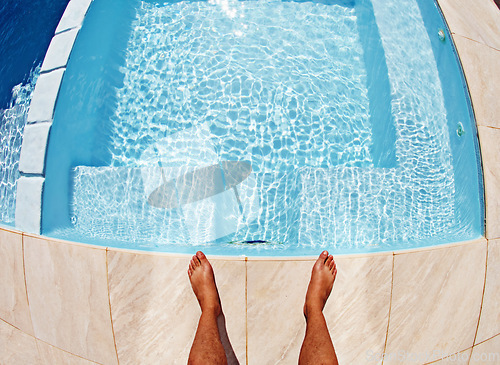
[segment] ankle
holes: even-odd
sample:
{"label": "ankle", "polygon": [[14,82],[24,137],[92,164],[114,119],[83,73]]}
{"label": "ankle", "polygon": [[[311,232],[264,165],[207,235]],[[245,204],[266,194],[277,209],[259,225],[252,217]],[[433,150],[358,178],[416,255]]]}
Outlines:
{"label": "ankle", "polygon": [[323,307],[321,304],[317,303],[308,303],[306,302],[304,306],[304,315],[306,318],[311,316],[318,315],[323,315],[322,310],[323,312]]}
{"label": "ankle", "polygon": [[221,314],[222,310],[220,304],[205,304],[207,305],[202,305],[201,308],[202,314],[213,315],[216,317],[217,317]]}

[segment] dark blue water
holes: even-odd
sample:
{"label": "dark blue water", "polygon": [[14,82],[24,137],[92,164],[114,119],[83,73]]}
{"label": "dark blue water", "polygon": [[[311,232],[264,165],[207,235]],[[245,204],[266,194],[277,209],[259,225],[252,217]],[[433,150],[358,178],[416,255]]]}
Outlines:
{"label": "dark blue water", "polygon": [[42,62],[58,23],[67,5],[70,0],[1,0],[0,5],[0,52],[2,56],[0,60],[0,109],[6,108],[11,100],[11,93],[13,86],[26,81],[30,71],[33,67]]}

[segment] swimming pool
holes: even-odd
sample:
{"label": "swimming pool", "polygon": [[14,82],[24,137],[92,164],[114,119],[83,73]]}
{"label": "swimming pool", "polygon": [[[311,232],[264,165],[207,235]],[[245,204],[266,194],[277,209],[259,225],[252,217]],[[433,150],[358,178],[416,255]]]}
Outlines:
{"label": "swimming pool", "polygon": [[447,30],[435,5],[411,0],[393,5],[377,1],[305,2],[182,2],[166,3],[153,1],[93,2],[69,60],[55,111],[47,155],[42,230],[48,236],[121,247],[188,253],[199,247],[210,253],[265,255],[311,255],[325,246],[340,253],[388,250],[472,239],[482,235],[483,212],[481,179],[474,122],[462,76]]}

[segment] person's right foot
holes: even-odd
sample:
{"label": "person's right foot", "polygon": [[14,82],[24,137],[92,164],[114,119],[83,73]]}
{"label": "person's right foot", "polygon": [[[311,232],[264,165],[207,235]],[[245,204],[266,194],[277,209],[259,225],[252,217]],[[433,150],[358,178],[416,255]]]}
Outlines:
{"label": "person's right foot", "polygon": [[200,250],[192,258],[189,265],[188,274],[194,293],[199,302],[202,312],[207,311],[213,311],[217,317],[221,312],[221,306],[214,275],[212,267],[205,255]]}
{"label": "person's right foot", "polygon": [[337,271],[335,262],[332,255],[328,255],[328,251],[323,251],[313,266],[311,277],[307,291],[304,307],[304,314],[307,319],[308,313],[318,310],[322,311],[331,292]]}

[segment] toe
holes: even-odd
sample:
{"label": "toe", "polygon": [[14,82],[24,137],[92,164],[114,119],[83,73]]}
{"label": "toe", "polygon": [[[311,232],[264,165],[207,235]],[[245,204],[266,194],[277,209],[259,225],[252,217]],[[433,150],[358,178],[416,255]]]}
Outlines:
{"label": "toe", "polygon": [[205,255],[202,251],[198,251],[197,253],[196,251],[196,256],[199,260],[201,264],[204,260],[208,260],[207,259]]}
{"label": "toe", "polygon": [[331,265],[333,261],[333,256],[331,255],[329,255],[326,260],[325,262],[325,266],[330,269],[331,267]]}
{"label": "toe", "polygon": [[328,256],[328,251],[324,250],[326,251],[324,251],[320,254],[319,259],[323,261],[324,263],[327,260]]}
{"label": "toe", "polygon": [[193,268],[194,268],[201,265],[200,261],[196,255],[194,257],[193,255],[191,262],[192,262]]}
{"label": "toe", "polygon": [[332,258],[330,263],[329,264],[329,269],[331,270],[336,266],[335,262],[333,258],[333,256],[329,256]]}

